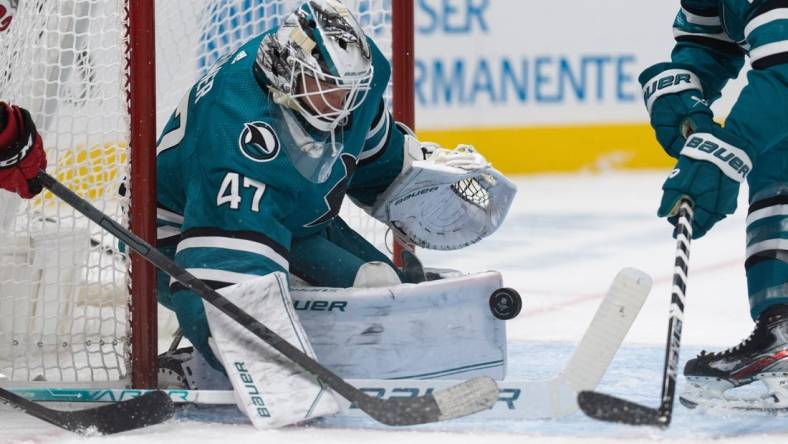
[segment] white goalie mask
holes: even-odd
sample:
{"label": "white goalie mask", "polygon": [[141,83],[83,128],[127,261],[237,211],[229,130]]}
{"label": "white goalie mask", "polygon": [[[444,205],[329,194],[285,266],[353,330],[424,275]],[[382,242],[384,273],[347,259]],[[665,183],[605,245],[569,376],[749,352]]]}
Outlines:
{"label": "white goalie mask", "polygon": [[373,75],[370,47],[360,26],[349,10],[338,0],[310,0],[289,16],[277,31],[265,37],[259,48],[256,63],[270,84],[270,89],[276,102],[296,111],[315,129],[326,132],[332,132],[339,126],[344,124],[351,112],[361,106],[371,86]]}

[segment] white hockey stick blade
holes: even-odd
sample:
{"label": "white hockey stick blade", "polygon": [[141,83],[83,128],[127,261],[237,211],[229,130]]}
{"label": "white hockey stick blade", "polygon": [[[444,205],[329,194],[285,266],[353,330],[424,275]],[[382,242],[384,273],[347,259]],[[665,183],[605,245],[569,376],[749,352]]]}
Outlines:
{"label": "white hockey stick blade", "polygon": [[475,413],[490,409],[497,401],[499,393],[499,388],[493,379],[488,377],[477,377],[459,384],[452,386],[440,391],[433,392],[434,398],[441,411],[440,420],[445,420],[462,417]]}
{"label": "white hockey stick blade", "polygon": [[575,351],[559,376],[543,382],[542,390],[535,390],[529,394],[528,405],[534,417],[550,418],[570,415],[578,410],[577,393],[584,390],[592,390],[597,387],[643,305],[652,287],[653,279],[645,272],[632,268],[624,268],[616,276]]}
{"label": "white hockey stick blade", "polygon": [[562,375],[576,391],[593,389],[598,385],[643,305],[653,285],[653,280],[648,274],[633,268],[624,268],[618,273],[579,344],[563,371]]}

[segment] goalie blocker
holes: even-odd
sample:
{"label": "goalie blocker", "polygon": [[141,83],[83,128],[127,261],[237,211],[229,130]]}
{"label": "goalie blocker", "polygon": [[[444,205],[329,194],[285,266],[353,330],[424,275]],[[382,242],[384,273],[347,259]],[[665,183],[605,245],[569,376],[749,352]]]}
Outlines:
{"label": "goalie blocker", "polygon": [[492,166],[471,145],[460,145],[452,151],[431,143],[422,143],[409,134],[405,139],[406,153],[402,172],[378,199],[369,213],[377,219],[389,225],[398,236],[407,243],[434,250],[456,250],[475,243],[496,231],[505,218],[516,192],[516,186]]}

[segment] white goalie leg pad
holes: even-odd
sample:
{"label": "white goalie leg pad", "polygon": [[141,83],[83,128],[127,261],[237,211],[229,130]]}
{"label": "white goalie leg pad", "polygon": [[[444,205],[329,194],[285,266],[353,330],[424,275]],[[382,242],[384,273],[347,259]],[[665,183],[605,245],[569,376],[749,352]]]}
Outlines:
{"label": "white goalie leg pad", "polygon": [[[209,304],[204,304],[213,339],[212,347],[224,366],[234,390],[238,406],[249,418],[256,428],[275,428],[338,412],[339,407],[332,392],[313,376],[292,362],[238,323]],[[289,294],[286,275],[277,272],[219,290],[225,297],[310,357],[317,358],[296,314]]]}
{"label": "white goalie leg pad", "polygon": [[[230,390],[232,387],[226,375],[209,364],[198,350],[194,349],[191,357],[188,361],[184,363],[185,375],[188,385],[191,389],[204,390]],[[211,348],[216,351],[216,348],[212,343]]]}
{"label": "white goalie leg pad", "polygon": [[344,378],[367,379],[463,379],[478,376],[488,376],[500,380],[506,376],[506,333],[505,322],[494,317],[490,308],[490,295],[503,285],[501,273],[491,271],[419,283],[372,288],[330,288],[324,287],[292,288],[292,295],[296,309],[321,363]]}

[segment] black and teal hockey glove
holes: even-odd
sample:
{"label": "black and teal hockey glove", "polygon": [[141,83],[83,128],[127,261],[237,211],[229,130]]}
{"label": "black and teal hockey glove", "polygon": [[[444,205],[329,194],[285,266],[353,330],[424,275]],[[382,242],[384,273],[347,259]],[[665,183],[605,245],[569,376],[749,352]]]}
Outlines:
{"label": "black and teal hockey glove", "polygon": [[648,68],[640,74],[639,81],[643,88],[643,94],[645,103],[650,116],[650,122],[655,131],[657,140],[671,157],[677,158],[686,141],[686,136],[700,127],[707,127],[713,123],[713,114],[704,97],[703,90],[699,77],[691,71],[689,65],[670,63],[659,63]]}
{"label": "black and teal hockey glove", "polygon": [[740,183],[745,180],[752,168],[751,153],[748,143],[716,124],[697,128],[695,133],[688,136],[686,142],[681,150],[678,162],[663,186],[663,195],[657,216],[667,217],[671,224],[676,225],[678,206],[682,197],[687,196],[694,202],[693,238],[702,237],[714,224],[735,212]]}

